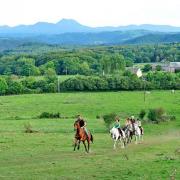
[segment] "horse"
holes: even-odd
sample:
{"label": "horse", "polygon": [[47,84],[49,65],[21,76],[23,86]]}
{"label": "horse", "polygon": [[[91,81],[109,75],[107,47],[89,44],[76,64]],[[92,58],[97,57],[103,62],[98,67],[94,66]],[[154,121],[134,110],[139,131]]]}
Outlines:
{"label": "horse", "polygon": [[120,133],[119,129],[118,129],[114,127],[110,130],[110,132],[111,136],[114,141],[114,145],[113,146],[115,150],[116,148],[116,144],[118,140],[121,142],[121,147],[124,148],[126,144],[125,141],[125,137],[126,139],[125,134],[123,130],[120,131],[123,133]]}
{"label": "horse", "polygon": [[122,128],[125,134],[126,140],[126,144],[130,143],[132,141],[133,133],[133,129],[132,131],[129,125],[126,125],[126,126]]}
{"label": "horse", "polygon": [[[84,120],[79,120],[75,121],[74,125],[74,129],[76,130],[75,138],[74,149],[75,152],[77,145],[78,147],[78,151],[80,148],[80,143],[83,142],[85,149],[86,152],[89,153],[90,146],[90,142],[94,143],[93,142],[93,137],[91,133],[89,132],[88,131],[88,136],[86,133],[84,128],[83,127],[85,123],[84,124]],[[87,140],[88,147],[86,146],[86,142]]]}
{"label": "horse", "polygon": [[136,122],[134,123],[129,125],[129,129],[132,133],[131,140],[132,138],[132,136],[135,135],[135,144],[138,144],[138,139],[139,141],[144,139],[143,138],[143,137],[141,133],[141,130]]}

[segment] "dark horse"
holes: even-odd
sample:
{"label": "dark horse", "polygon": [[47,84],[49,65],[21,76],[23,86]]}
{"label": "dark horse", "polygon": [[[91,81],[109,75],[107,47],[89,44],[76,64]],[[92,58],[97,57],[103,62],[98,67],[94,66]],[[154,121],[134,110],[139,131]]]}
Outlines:
{"label": "dark horse", "polygon": [[[74,151],[75,151],[77,146],[78,146],[78,150],[79,150],[81,141],[83,142],[86,152],[89,152],[90,146],[90,142],[93,142],[93,137],[91,133],[89,131],[87,136],[87,133],[85,131],[84,127],[83,127],[85,123],[84,120],[77,120],[77,122],[76,120],[74,124],[74,128],[76,131],[75,138]],[[88,145],[88,147],[87,147],[85,142],[87,141]]]}

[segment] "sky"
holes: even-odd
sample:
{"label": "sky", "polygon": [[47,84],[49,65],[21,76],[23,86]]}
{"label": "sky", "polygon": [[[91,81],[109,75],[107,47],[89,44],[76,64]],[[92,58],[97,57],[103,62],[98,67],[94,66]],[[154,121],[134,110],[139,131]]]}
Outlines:
{"label": "sky", "polygon": [[14,26],[22,24],[33,24],[37,22],[48,22],[55,23],[59,21],[63,18],[72,19],[76,20],[84,25],[95,27],[100,26],[116,26],[134,24],[154,24],[180,26],[180,0],[0,0],[0,25],[5,25]]}

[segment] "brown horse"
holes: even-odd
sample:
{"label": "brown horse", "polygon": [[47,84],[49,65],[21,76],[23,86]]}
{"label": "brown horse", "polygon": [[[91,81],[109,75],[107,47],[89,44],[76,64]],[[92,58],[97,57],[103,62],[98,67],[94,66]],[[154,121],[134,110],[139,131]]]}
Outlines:
{"label": "brown horse", "polygon": [[[93,142],[93,137],[91,133],[89,131],[87,136],[87,133],[85,131],[84,127],[83,129],[84,121],[85,120],[77,120],[77,122],[76,120],[74,124],[74,128],[76,131],[75,138],[74,151],[75,151],[77,146],[78,146],[78,150],[79,150],[81,141],[83,142],[86,152],[89,152],[90,146],[90,142]],[[87,141],[88,145],[88,147],[87,147],[85,142]]]}

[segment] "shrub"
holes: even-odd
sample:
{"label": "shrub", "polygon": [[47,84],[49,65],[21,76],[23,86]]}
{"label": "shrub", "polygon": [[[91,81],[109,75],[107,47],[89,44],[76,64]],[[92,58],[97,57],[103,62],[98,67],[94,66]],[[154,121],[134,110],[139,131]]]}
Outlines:
{"label": "shrub", "polygon": [[21,94],[23,92],[24,88],[21,82],[15,81],[13,83],[13,81],[9,84],[8,89],[8,94]]}
{"label": "shrub", "polygon": [[139,118],[143,120],[146,114],[146,111],[143,109],[142,109],[139,114]]}
{"label": "shrub", "polygon": [[153,122],[158,123],[165,120],[164,116],[165,118],[165,110],[162,108],[156,108],[154,109],[149,109],[148,118],[149,120]]}
{"label": "shrub", "polygon": [[6,80],[2,78],[0,78],[0,95],[2,95],[6,94],[7,90],[8,90],[8,86]]}
{"label": "shrub", "polygon": [[60,118],[61,116],[59,112],[57,113],[56,113],[42,112],[39,117],[40,119],[45,118]]}
{"label": "shrub", "polygon": [[109,129],[111,125],[114,121],[117,115],[116,113],[111,113],[109,114],[103,115],[103,119],[107,128]]}

